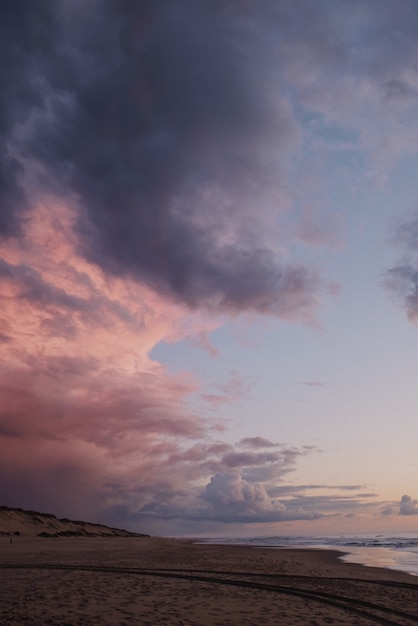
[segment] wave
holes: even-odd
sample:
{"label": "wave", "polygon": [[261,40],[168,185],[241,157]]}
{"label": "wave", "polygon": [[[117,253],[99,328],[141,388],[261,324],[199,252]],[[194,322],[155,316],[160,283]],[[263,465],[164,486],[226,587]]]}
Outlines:
{"label": "wave", "polygon": [[381,567],[403,571],[418,576],[418,533],[386,534],[368,534],[312,536],[280,536],[236,538],[207,538],[198,540],[208,543],[243,545],[277,548],[306,548],[311,547],[327,549],[340,549],[344,554],[341,559],[348,562],[354,562],[373,567]]}

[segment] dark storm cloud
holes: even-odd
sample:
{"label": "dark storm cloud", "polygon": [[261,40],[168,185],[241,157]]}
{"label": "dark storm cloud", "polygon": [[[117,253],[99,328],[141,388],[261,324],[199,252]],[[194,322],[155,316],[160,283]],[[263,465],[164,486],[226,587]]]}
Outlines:
{"label": "dark storm cloud", "polygon": [[16,128],[27,116],[31,108],[40,105],[43,98],[36,81],[36,67],[39,59],[44,58],[52,48],[52,40],[54,31],[52,6],[50,2],[42,0],[36,3],[27,3],[5,0],[1,3],[0,14],[0,40],[1,44],[0,85],[1,98],[0,103],[0,234],[7,235],[16,234],[19,229],[19,216],[26,207],[27,202],[21,181],[24,168],[15,155],[14,134]]}
{"label": "dark storm cloud", "polygon": [[390,100],[402,100],[412,98],[417,96],[415,89],[410,86],[407,82],[399,79],[390,79],[383,84],[382,87],[385,99]]}
{"label": "dark storm cloud", "polygon": [[3,234],[16,234],[25,203],[23,183],[76,198],[81,210],[78,228],[83,254],[113,274],[132,276],[193,307],[203,306],[232,312],[247,309],[289,318],[309,316],[322,286],[316,274],[303,266],[281,262],[258,231],[257,218],[273,200],[275,187],[280,186],[280,158],[297,143],[298,130],[293,114],[277,86],[277,41],[264,33],[269,20],[298,23],[285,3],[262,2],[262,11],[249,3],[227,2],[221,5],[207,1],[96,1],[87,3],[63,2],[15,3],[3,3],[1,9],[8,23],[6,36],[2,41],[3,101],[1,116],[3,178],[0,229]]}

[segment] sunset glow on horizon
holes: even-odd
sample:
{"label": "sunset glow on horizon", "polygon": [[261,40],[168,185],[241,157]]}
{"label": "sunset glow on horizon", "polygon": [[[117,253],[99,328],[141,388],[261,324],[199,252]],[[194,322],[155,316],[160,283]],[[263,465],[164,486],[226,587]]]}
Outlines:
{"label": "sunset glow on horizon", "polygon": [[418,361],[418,7],[413,0],[292,1],[128,0],[40,0],[30,3],[5,0],[0,9],[2,59],[0,125],[0,504],[114,525],[158,536],[238,536],[417,531],[418,516],[418,463],[417,459]]}

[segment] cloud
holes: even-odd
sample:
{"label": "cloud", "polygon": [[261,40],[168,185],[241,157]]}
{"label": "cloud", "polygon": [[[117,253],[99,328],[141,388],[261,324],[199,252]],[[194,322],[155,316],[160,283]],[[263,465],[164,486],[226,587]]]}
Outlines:
{"label": "cloud", "polygon": [[321,15],[322,39],[320,29],[316,23],[308,27],[308,37],[291,36],[285,44],[287,53],[285,68],[286,76],[298,94],[298,100],[309,114],[306,123],[308,151],[313,155],[309,165],[322,172],[322,178],[327,181],[326,170],[332,168],[338,177],[350,157],[359,167],[352,168],[356,181],[352,186],[352,192],[361,186],[384,188],[400,157],[415,154],[418,74],[414,62],[418,49],[416,37],[417,19],[413,1],[407,0],[399,13],[392,2],[388,0],[382,4],[354,2],[349,7],[340,2],[328,4],[324,11],[318,10]]}
{"label": "cloud", "polygon": [[[354,491],[358,492],[363,489],[364,489],[364,485],[340,485],[318,484],[305,484],[301,485],[282,485],[278,486],[271,491],[277,496],[283,496],[289,493],[296,494],[303,493],[307,491],[319,490],[334,491],[336,490],[344,492],[349,491]],[[377,495],[375,494],[368,494],[371,495]]]}
{"label": "cloud", "polygon": [[[144,527],[151,532],[157,523],[164,533],[174,520],[221,523],[226,516],[210,487],[205,499],[206,488],[216,476],[241,476],[239,486],[247,502],[240,514],[243,520],[282,519],[285,506],[268,494],[272,484],[294,471],[299,457],[309,452],[270,441],[260,436],[246,437],[236,445],[213,440],[212,419],[203,412],[196,414],[189,406],[190,395],[200,391],[199,384],[190,373],[171,375],[148,355],[161,339],[173,341],[206,332],[214,327],[214,320],[180,306],[135,281],[109,275],[79,254],[75,212],[64,204],[38,204],[23,223],[18,247],[12,237],[0,241],[0,327],[7,340],[2,343],[2,360],[0,364],[0,495],[9,505],[51,510],[60,515],[73,515]],[[219,390],[233,399],[244,385],[235,371]],[[311,517],[312,513],[301,509],[296,516]],[[225,489],[233,489],[231,480]]]}
{"label": "cloud", "polygon": [[393,78],[387,81],[382,85],[384,93],[384,97],[389,100],[394,99],[398,100],[407,99],[413,98],[417,96],[416,88],[412,87],[407,81]]}
{"label": "cloud", "polygon": [[[184,310],[160,298],[148,288],[133,281],[111,278],[77,254],[77,239],[73,237],[73,215],[69,207],[39,205],[25,222],[18,247],[11,238],[0,242],[0,327],[7,340],[2,343],[2,359],[0,365],[0,442],[2,450],[0,489],[3,499],[26,501],[28,506],[38,505],[50,508],[54,501],[63,514],[69,514],[71,506],[79,513],[91,514],[110,506],[109,484],[119,483],[135,469],[150,486],[160,479],[148,459],[158,458],[163,465],[164,456],[181,446],[175,440],[189,441],[206,435],[205,418],[196,416],[187,408],[187,398],[196,388],[196,382],[189,375],[169,376],[164,367],[149,358],[148,353],[162,338],[175,339],[194,332],[204,332],[214,324],[196,316],[188,322]],[[65,488],[72,482],[73,490]]]}
{"label": "cloud", "polygon": [[1,6],[1,54],[3,61],[0,73],[0,88],[2,95],[2,101],[0,107],[0,233],[6,236],[16,235],[19,231],[20,221],[29,205],[23,182],[25,167],[19,155],[15,140],[18,128],[28,116],[32,108],[41,106],[42,95],[37,84],[37,74],[35,68],[38,58],[45,59],[52,50],[55,28],[51,1],[41,0],[37,6],[23,6],[7,0]]}
{"label": "cloud", "polygon": [[226,472],[219,473],[212,477],[202,496],[215,509],[222,512],[221,517],[222,521],[244,521],[279,520],[285,518],[286,508],[284,504],[270,498],[264,486],[258,483],[250,483],[243,479],[239,472]]}
{"label": "cloud", "polygon": [[[289,319],[309,319],[329,288],[315,270],[277,253],[277,246],[269,243],[272,220],[265,218],[281,213],[280,199],[285,193],[289,157],[300,145],[302,134],[288,99],[275,89],[276,60],[260,31],[269,19],[293,21],[291,13],[266,1],[263,11],[253,8],[254,33],[239,3],[232,2],[223,11],[209,2],[121,3],[98,1],[92,5],[43,1],[35,20],[32,7],[7,7],[6,14],[23,42],[21,53],[15,55],[16,41],[5,37],[3,58],[11,57],[14,87],[8,91],[3,113],[5,174],[11,185],[4,203],[2,232],[7,236],[21,227],[30,194],[46,189],[72,199],[79,207],[77,226],[83,256],[114,276],[129,277],[147,284],[193,309],[200,307],[234,313],[247,310]],[[10,69],[4,78],[9,86]]]}
{"label": "cloud", "polygon": [[[401,9],[390,2],[319,3],[262,1],[255,3],[182,0],[67,2],[63,0],[39,0],[36,4],[5,1],[1,4],[0,212],[0,494],[8,503],[52,510],[56,514],[100,516],[153,525],[174,520],[230,522],[235,518],[247,522],[307,519],[366,506],[367,494],[339,495],[308,496],[298,485],[285,484],[301,457],[314,451],[273,442],[254,432],[236,444],[214,441],[213,412],[248,392],[248,384],[234,371],[230,379],[204,393],[193,372],[174,376],[149,355],[158,342],[186,340],[218,356],[207,335],[224,321],[242,313],[256,313],[294,322],[311,322],[319,305],[334,289],[299,247],[335,245],[342,223],[322,181],[331,164],[347,153],[368,162],[368,179],[384,180],[399,156],[416,150],[417,14],[414,1],[404,0]],[[417,311],[416,220],[399,235],[408,257],[387,275],[413,320]],[[197,414],[190,401],[192,394],[209,404]]]}
{"label": "cloud", "polygon": [[274,447],[278,445],[265,438],[260,436],[256,437],[245,437],[239,442],[241,446],[246,447],[258,449],[259,448],[269,448]]}
{"label": "cloud", "polygon": [[[366,512],[375,512],[377,508],[376,494],[366,493],[354,493],[348,496],[346,491],[358,491],[359,486],[351,485],[336,486],[328,485],[291,485],[275,486],[272,482],[262,483],[252,480],[246,480],[240,471],[222,471],[213,476],[202,494],[201,498],[211,506],[205,513],[206,518],[215,520],[226,524],[243,523],[249,524],[259,522],[267,523],[302,520],[313,520],[333,516],[357,515]],[[305,495],[313,490],[324,491],[324,495]],[[342,494],[330,494],[330,492],[342,491]]]}
{"label": "cloud", "polygon": [[416,322],[418,318],[418,215],[415,214],[403,219],[397,223],[395,234],[393,238],[394,243],[404,252],[404,256],[399,263],[387,271],[384,278],[384,286],[395,296],[401,307],[405,309],[407,315],[411,322]]}
{"label": "cloud", "polygon": [[[211,2],[118,2],[72,3],[43,0],[36,8],[6,3],[1,55],[5,60],[1,84],[4,102],[0,113],[4,199],[0,203],[0,231],[7,236],[18,234],[34,196],[48,189],[78,205],[77,228],[83,256],[114,276],[132,278],[193,309],[202,308],[234,314],[247,310],[290,320],[311,320],[319,304],[333,288],[317,272],[286,253],[295,239],[319,246],[332,241],[340,225],[319,182],[329,161],[318,159],[318,153],[346,149],[347,140],[336,140],[336,135],[350,137],[350,149],[367,158],[374,177],[383,181],[398,156],[416,149],[415,119],[418,78],[414,63],[417,47],[413,26],[416,22],[414,3],[406,0],[400,13],[388,2],[383,10],[357,2],[348,10],[343,4],[311,5],[301,1],[291,7],[268,0],[251,5],[231,1],[221,10]],[[387,32],[402,34],[388,45]],[[316,175],[305,185],[315,161]],[[300,120],[301,107],[310,114]]]}
{"label": "cloud", "polygon": [[383,516],[388,516],[393,515],[397,512],[396,511],[392,506],[382,507],[381,514]]}
{"label": "cloud", "polygon": [[418,515],[418,500],[413,498],[408,495],[403,495],[400,502],[399,509],[399,515]]}
{"label": "cloud", "polygon": [[386,287],[396,295],[401,305],[405,310],[410,321],[415,322],[418,314],[418,267],[407,264],[403,264],[392,268],[386,272],[385,283]]}
{"label": "cloud", "polygon": [[[192,374],[170,375],[163,366],[150,358],[149,353],[160,340],[174,341],[208,332],[217,325],[213,319],[172,302],[136,280],[110,275],[79,253],[76,211],[66,204],[37,204],[22,225],[18,247],[12,237],[0,241],[0,328],[4,338],[0,368],[0,495],[9,505],[48,510],[59,515],[85,517],[165,534],[209,523],[216,526],[237,521],[248,524],[300,519],[315,519],[327,514],[337,499],[304,499],[295,487],[282,496],[274,490],[296,469],[299,458],[314,451],[307,447],[298,448],[271,441],[259,435],[245,437],[236,444],[213,440],[212,418],[203,412],[196,414],[189,406],[190,395],[202,392]],[[219,395],[231,401],[249,386],[233,371],[229,379],[219,387]]]}
{"label": "cloud", "polygon": [[[0,328],[4,338],[0,368],[0,495],[9,505],[50,510],[59,515],[84,517],[140,527],[154,533],[157,526],[164,532],[175,523],[224,523],[225,513],[210,484],[220,476],[241,477],[237,487],[247,502],[238,512],[243,521],[279,520],[291,516],[311,518],[314,513],[303,509],[285,514],[285,506],[268,494],[272,485],[294,471],[299,458],[309,451],[272,442],[260,436],[246,437],[236,445],[213,440],[212,418],[203,412],[195,413],[188,404],[191,394],[201,393],[197,380],[190,374],[170,375],[163,366],[149,357],[152,348],[161,340],[173,341],[202,334],[216,327],[213,318],[192,312],[135,280],[110,275],[79,253],[76,212],[71,206],[51,202],[36,205],[21,225],[19,244],[11,237],[0,240]],[[233,370],[229,379],[219,387],[220,394],[231,401],[248,386]],[[231,506],[228,514],[231,519],[237,504]],[[232,490],[232,478],[224,489]]]}

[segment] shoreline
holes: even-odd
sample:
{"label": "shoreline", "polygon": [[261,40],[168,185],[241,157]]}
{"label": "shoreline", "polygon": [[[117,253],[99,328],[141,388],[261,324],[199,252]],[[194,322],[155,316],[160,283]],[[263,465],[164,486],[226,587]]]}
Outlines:
{"label": "shoreline", "polygon": [[249,542],[245,541],[220,539],[219,541],[215,539],[207,538],[209,539],[195,539],[197,543],[212,545],[234,545],[265,548],[276,550],[291,549],[301,550],[308,549],[329,550],[339,552],[341,561],[345,563],[353,563],[369,567],[375,567],[404,572],[412,576],[418,576],[418,552],[416,543],[413,544],[412,549],[408,549],[408,543],[405,547],[381,545],[354,545],[351,543],[344,544],[344,543],[339,544],[323,542],[298,543],[287,544],[278,542],[276,543],[269,542],[264,544],[262,537],[259,541],[253,539]]}
{"label": "shoreline", "polygon": [[16,626],[23,623],[41,626],[45,624],[89,626],[104,624],[111,626],[151,625],[182,626],[210,626],[299,625],[328,623],[365,626],[378,623],[417,624],[418,579],[405,573],[384,568],[372,568],[340,561],[342,551],[313,548],[282,548],[278,550],[263,547],[196,543],[189,539],[139,538],[49,538],[21,537],[12,545],[1,541],[0,566],[2,581],[0,588],[0,622]]}

